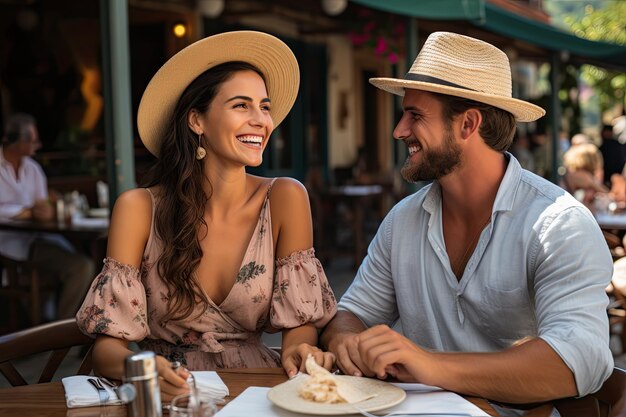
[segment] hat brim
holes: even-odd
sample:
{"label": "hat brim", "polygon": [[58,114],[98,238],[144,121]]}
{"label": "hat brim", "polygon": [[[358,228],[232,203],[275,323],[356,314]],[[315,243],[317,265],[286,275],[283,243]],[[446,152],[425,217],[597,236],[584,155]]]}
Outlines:
{"label": "hat brim", "polygon": [[272,102],[271,114],[275,127],[281,123],[289,112],[297,97],[300,79],[298,64],[294,54],[286,44],[274,36],[265,33],[253,31],[237,31],[223,33],[205,38],[194,43],[180,51],[166,62],[152,78],[145,90],[138,109],[137,122],[139,134],[146,148],[154,155],[158,156],[161,141],[170,122],[175,108],[183,92],[194,79],[207,70],[220,64],[232,61],[241,61],[249,63],[258,68],[265,77],[268,95]]}
{"label": "hat brim", "polygon": [[491,105],[498,108],[505,110],[513,114],[516,120],[522,122],[527,122],[534,121],[545,115],[545,110],[538,106],[522,100],[460,88],[422,81],[418,81],[389,78],[372,78],[368,81],[378,88],[396,95],[404,96],[406,89],[413,89],[449,95],[464,98]]}

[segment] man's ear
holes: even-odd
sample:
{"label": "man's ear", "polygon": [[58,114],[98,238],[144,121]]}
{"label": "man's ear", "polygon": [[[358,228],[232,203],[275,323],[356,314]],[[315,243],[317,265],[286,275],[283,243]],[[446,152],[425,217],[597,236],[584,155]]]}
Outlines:
{"label": "man's ear", "polygon": [[463,113],[463,117],[462,121],[461,132],[463,138],[466,139],[474,134],[478,133],[480,126],[482,122],[482,114],[479,110],[474,108],[470,108]]}
{"label": "man's ear", "polygon": [[189,111],[188,116],[188,125],[191,130],[197,135],[203,134],[202,130],[202,126],[200,125],[199,118],[199,113],[194,109],[193,109]]}

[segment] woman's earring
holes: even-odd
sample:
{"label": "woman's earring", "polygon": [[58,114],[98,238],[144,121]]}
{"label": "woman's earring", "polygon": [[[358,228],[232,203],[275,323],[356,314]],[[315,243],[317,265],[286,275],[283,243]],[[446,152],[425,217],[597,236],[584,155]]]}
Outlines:
{"label": "woman's earring", "polygon": [[198,137],[199,142],[196,151],[196,159],[198,160],[202,160],[206,155],[206,150],[201,145],[202,134],[199,134]]}

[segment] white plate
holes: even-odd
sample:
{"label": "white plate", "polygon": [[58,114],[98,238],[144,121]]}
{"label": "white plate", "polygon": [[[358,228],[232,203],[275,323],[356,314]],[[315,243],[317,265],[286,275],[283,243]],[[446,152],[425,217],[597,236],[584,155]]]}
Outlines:
{"label": "white plate", "polygon": [[333,404],[317,403],[300,397],[298,393],[300,387],[304,382],[306,378],[296,378],[273,387],[268,393],[267,397],[275,405],[289,411],[306,414],[331,415],[358,414],[358,410],[354,406],[362,410],[371,412],[388,408],[398,404],[405,399],[406,394],[404,390],[386,382],[369,378],[340,375],[337,378],[346,380],[367,394],[377,394],[373,398],[353,404],[343,403]]}

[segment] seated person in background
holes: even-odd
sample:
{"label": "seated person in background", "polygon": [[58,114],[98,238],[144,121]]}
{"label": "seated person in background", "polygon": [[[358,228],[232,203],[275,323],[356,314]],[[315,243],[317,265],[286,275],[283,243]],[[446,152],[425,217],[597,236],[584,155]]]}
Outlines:
{"label": "seated person in background", "polygon": [[[273,129],[285,118],[297,96],[299,81],[298,63],[290,49],[280,40],[263,32],[228,32],[203,39],[177,53],[156,73],[143,94],[138,113],[138,129],[144,145],[158,158],[147,179],[147,187],[128,191],[119,196],[113,210],[104,269],[96,278],[76,318],[83,332],[95,336],[94,369],[99,374],[120,380],[130,341],[136,341],[143,348],[156,352],[163,399],[188,391],[184,378],[172,371],[170,361],[180,361],[189,370],[253,367],[283,367],[290,377],[303,369],[308,353],[313,355],[317,363],[330,370],[335,360],[332,355],[317,348],[318,332],[335,314],[336,302],[323,270],[314,253],[310,207],[306,190],[298,181],[288,178],[264,178],[246,174],[246,166],[258,166]],[[282,330],[282,356],[262,344],[262,332]]]}
{"label": "seated person in background", "polygon": [[[398,203],[383,221],[351,286],[340,300],[337,314],[322,334],[320,342],[336,355],[337,366],[346,374],[397,378],[402,381],[425,383],[460,393],[507,403],[532,403],[591,393],[598,390],[614,369],[609,343],[606,288],[610,279],[613,262],[597,223],[589,211],[559,187],[521,168],[515,157],[508,153],[517,122],[536,120],[546,112],[534,105],[511,97],[510,65],[504,52],[485,42],[453,33],[437,32],[430,34],[405,79],[374,78],[369,81],[378,88],[403,96],[403,114],[393,133],[409,150],[402,174],[409,182],[432,180],[430,184]],[[514,405],[496,407],[501,415],[523,415]],[[398,322],[401,333],[387,327]]]}
{"label": "seated person in background", "polygon": [[579,133],[574,135],[571,139],[571,145],[570,150],[572,146],[573,147],[580,145],[587,144],[593,144],[591,138],[587,135],[583,133]]}
{"label": "seated person in background", "polygon": [[594,201],[599,193],[606,194],[610,191],[603,184],[603,160],[598,148],[593,144],[588,143],[571,147],[563,156],[563,165],[566,171],[561,181],[561,186],[591,209],[594,209]]}
{"label": "seated person in background", "polygon": [[[41,146],[35,120],[32,116],[25,114],[16,114],[9,117],[6,124],[0,150],[0,218],[25,219],[34,219],[40,221],[48,221],[56,219],[56,210],[48,199],[47,181],[41,166],[31,158]],[[69,318],[74,316],[88,288],[94,273],[93,261],[86,256],[76,253],[71,244],[60,235],[42,233],[4,232],[0,233],[0,251],[4,256],[18,260],[28,259],[44,274],[50,273],[60,278],[62,286],[57,305],[56,317],[60,319]]]}

